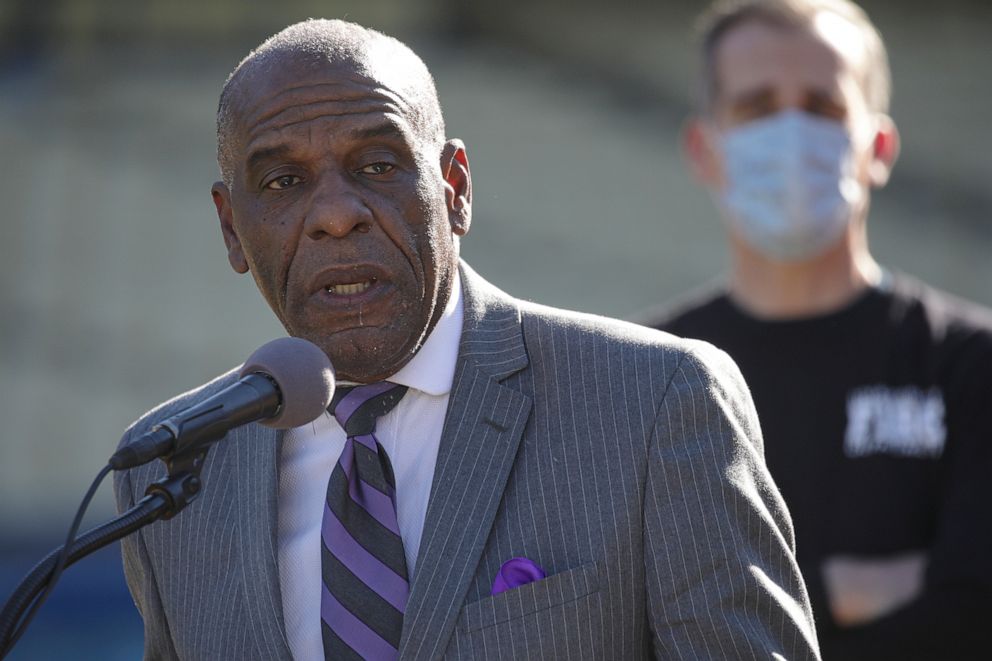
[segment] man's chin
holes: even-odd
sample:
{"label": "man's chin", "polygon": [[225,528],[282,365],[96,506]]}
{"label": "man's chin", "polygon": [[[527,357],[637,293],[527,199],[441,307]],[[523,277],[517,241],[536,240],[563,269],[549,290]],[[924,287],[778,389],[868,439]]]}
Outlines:
{"label": "man's chin", "polygon": [[[385,379],[394,374],[410,361],[415,354],[419,343],[409,338],[402,342],[398,341],[388,333],[374,332],[378,329],[361,328],[341,331],[329,337],[307,338],[321,348],[330,359],[337,379],[362,383],[367,383]],[[403,347],[400,351],[395,351],[396,346]]]}
{"label": "man's chin", "polygon": [[379,365],[372,365],[360,359],[356,360],[338,359],[331,358],[334,369],[336,381],[346,381],[356,383],[371,383],[386,380],[401,369],[410,360]]}

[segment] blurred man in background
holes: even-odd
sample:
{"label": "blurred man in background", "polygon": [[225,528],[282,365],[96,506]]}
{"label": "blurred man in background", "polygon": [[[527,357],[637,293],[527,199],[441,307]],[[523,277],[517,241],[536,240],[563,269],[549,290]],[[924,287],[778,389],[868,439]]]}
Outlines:
{"label": "blurred man in background", "polygon": [[650,325],[711,342],[728,351],[739,364],[753,393],[765,436],[767,461],[795,519],[799,563],[809,585],[825,659],[986,659],[992,646],[992,508],[987,485],[992,461],[992,314],[878,266],[868,248],[866,228],[870,190],[885,185],[899,150],[898,132],[888,113],[890,78],[884,42],[863,11],[848,0],[742,0],[715,4],[703,17],[698,114],[687,124],[683,142],[693,174],[711,192],[725,221],[731,259],[729,281],[651,317]]}

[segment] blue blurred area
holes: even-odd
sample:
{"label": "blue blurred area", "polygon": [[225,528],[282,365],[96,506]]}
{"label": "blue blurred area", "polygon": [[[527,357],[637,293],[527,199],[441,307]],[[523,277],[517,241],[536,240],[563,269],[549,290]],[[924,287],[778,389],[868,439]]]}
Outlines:
{"label": "blue blurred area", "polygon": [[[11,661],[26,661],[64,659],[111,661],[140,659],[142,652],[142,623],[125,584],[119,546],[115,543],[80,561],[66,570],[55,589],[13,651],[7,658]],[[62,542],[53,539],[43,544],[39,542],[0,550],[0,595],[6,601],[16,586],[37,562]]]}

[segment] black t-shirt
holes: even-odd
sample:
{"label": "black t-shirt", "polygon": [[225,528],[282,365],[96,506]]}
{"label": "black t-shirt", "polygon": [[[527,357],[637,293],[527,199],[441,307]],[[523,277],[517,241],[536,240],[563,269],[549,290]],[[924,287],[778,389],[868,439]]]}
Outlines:
{"label": "black t-shirt", "polygon": [[[798,561],[808,584],[825,659],[992,659],[992,312],[936,291],[908,277],[897,274],[837,312],[816,317],[781,321],[759,321],[738,308],[723,290],[711,291],[651,320],[649,324],[682,336],[706,340],[727,351],[738,362],[753,395],[763,431],[767,464],[791,511],[796,533]],[[833,555],[884,556],[923,549],[929,556],[923,597],[870,624],[841,630],[831,622],[820,569],[823,559]]]}

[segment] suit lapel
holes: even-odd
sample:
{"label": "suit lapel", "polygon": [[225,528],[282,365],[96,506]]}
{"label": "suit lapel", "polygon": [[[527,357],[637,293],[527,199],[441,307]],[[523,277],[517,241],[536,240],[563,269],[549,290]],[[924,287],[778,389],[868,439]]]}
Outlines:
{"label": "suit lapel", "polygon": [[464,322],[458,361],[441,442],[416,570],[407,607],[400,649],[400,658],[435,659],[443,654],[484,548],[531,409],[531,399],[499,382],[527,365],[518,309],[510,298],[481,279],[463,264]]}
{"label": "suit lapel", "polygon": [[278,460],[282,437],[281,432],[259,425],[250,425],[238,431],[236,436],[225,441],[225,447],[232,449],[232,456],[225,458],[232,463],[232,480],[236,483],[239,548],[242,554],[241,575],[246,600],[245,611],[248,616],[248,634],[253,643],[246,653],[260,653],[264,658],[291,659],[285,631],[282,600],[279,582],[278,549]]}

